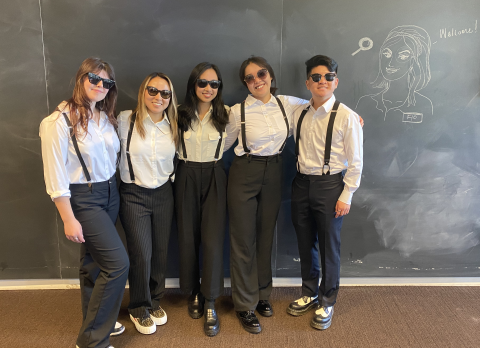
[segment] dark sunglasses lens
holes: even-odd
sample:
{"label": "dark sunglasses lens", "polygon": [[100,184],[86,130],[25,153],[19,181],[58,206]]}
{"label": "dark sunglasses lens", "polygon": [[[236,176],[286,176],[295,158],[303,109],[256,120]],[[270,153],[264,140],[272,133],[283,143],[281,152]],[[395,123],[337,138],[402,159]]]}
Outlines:
{"label": "dark sunglasses lens", "polygon": [[172,92],[167,90],[161,90],[163,91],[159,91],[162,98],[165,99],[169,99],[171,96]]}
{"label": "dark sunglasses lens", "polygon": [[319,74],[312,74],[311,77],[313,82],[319,82],[321,79],[321,75]]}
{"label": "dark sunglasses lens", "polygon": [[148,94],[151,96],[156,96],[159,92],[156,88],[148,86],[147,89]]}
{"label": "dark sunglasses lens", "polygon": [[213,81],[209,81],[210,87],[214,89],[218,89],[221,83],[222,82],[215,80],[211,80]]}
{"label": "dark sunglasses lens", "polygon": [[208,82],[207,80],[203,79],[198,79],[197,82],[197,86],[200,88],[205,88],[207,86]]}
{"label": "dark sunglasses lens", "polygon": [[333,73],[328,73],[324,75],[326,76],[325,77],[326,81],[329,81],[330,82],[334,80],[336,75]]}
{"label": "dark sunglasses lens", "polygon": [[104,88],[109,89],[110,89],[115,85],[115,81],[106,79],[105,78],[102,82]]}
{"label": "dark sunglasses lens", "polygon": [[96,85],[100,82],[101,78],[98,76],[92,73],[88,73],[88,79],[90,83]]}
{"label": "dark sunglasses lens", "polygon": [[250,75],[245,76],[244,81],[248,84],[252,83],[254,80],[255,79],[253,75],[250,74]]}
{"label": "dark sunglasses lens", "polygon": [[257,72],[257,76],[261,79],[265,79],[267,75],[268,72],[267,69],[263,69]]}

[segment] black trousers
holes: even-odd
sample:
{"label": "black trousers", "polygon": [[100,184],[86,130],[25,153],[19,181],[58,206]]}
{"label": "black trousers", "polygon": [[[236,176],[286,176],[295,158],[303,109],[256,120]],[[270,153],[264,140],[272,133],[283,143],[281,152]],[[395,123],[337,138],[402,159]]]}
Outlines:
{"label": "black trousers", "polygon": [[[343,217],[335,218],[335,206],[344,188],[343,177],[342,173],[331,175],[310,176],[297,173],[292,185],[292,218],[297,236],[301,265],[302,287],[302,296],[319,296],[319,302],[325,306],[331,306],[335,304],[339,288],[340,270],[340,235]],[[319,287],[320,270],[319,265],[319,252],[321,261],[322,279]]]}
{"label": "black trousers", "polygon": [[80,266],[79,273],[82,304],[83,322],[76,343],[80,348],[93,347],[106,348],[109,344],[109,335],[113,331],[120,307],[128,274],[129,264],[127,253],[115,227],[119,206],[119,195],[117,190],[115,175],[108,181],[92,184],[92,189],[86,184],[70,184],[71,196],[70,201],[75,218],[79,221],[82,227],[85,243],[81,243]]}
{"label": "black trousers", "polygon": [[[184,292],[199,291],[208,299],[215,300],[223,291],[224,284],[223,263],[223,249],[226,220],[226,194],[227,180],[222,159],[217,162],[188,162],[180,161],[177,168],[175,184],[175,199],[180,255],[180,287]],[[202,252],[202,272],[200,285],[200,245]]]}
{"label": "black trousers", "polygon": [[272,290],[272,280],[271,257],[274,232],[281,201],[282,167],[282,156],[277,156],[258,158],[251,156],[236,156],[230,169],[227,196],[230,225],[231,253],[230,258],[233,303],[236,311],[254,310],[259,300],[268,300]]}
{"label": "black trousers", "polygon": [[160,300],[163,296],[165,288],[165,279],[167,264],[167,253],[172,224],[174,207],[172,184],[169,179],[164,185],[154,189],[145,188],[134,184],[121,183],[120,188],[121,203],[120,208],[120,219],[125,231],[130,262],[129,282],[130,302],[128,308],[130,314],[134,317],[141,318],[149,315],[148,309],[157,308],[160,304]]}

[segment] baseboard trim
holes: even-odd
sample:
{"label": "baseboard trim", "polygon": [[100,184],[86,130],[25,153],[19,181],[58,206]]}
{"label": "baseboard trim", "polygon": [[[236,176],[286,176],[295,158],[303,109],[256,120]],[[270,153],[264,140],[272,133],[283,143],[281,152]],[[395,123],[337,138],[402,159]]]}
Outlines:
{"label": "baseboard trim", "polygon": [[[341,278],[341,286],[480,286],[480,277],[371,277],[347,278]],[[79,289],[79,279],[29,279],[27,280],[0,280],[0,290],[37,290],[60,289]],[[301,278],[273,278],[273,287],[297,287],[301,286]],[[179,278],[170,278],[166,280],[166,288],[179,288]],[[225,287],[231,287],[230,278],[225,278]]]}

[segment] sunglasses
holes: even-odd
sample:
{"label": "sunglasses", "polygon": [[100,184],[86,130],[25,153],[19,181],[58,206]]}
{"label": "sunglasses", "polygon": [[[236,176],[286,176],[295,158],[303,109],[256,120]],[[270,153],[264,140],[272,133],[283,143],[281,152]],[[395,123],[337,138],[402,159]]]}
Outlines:
{"label": "sunglasses", "polygon": [[98,85],[99,82],[102,81],[103,88],[107,89],[111,89],[115,84],[115,82],[114,80],[101,78],[101,77],[93,73],[88,73],[88,79],[91,84]]}
{"label": "sunglasses", "polygon": [[[266,79],[268,74],[268,70],[266,69],[260,69],[262,70],[257,71],[257,77],[262,80],[264,80]],[[251,74],[245,76],[244,80],[247,84],[251,84],[254,83],[255,80],[255,76]]]}
{"label": "sunglasses", "polygon": [[208,85],[206,84],[210,85],[210,87],[214,89],[218,89],[220,87],[221,83],[221,81],[217,80],[211,80],[209,81],[205,79],[198,79],[197,78],[196,83],[199,88],[204,88]]}
{"label": "sunglasses", "polygon": [[[336,77],[336,73],[326,73],[326,74],[322,76],[325,76],[325,80],[329,82],[334,81],[335,77]],[[312,78],[313,82],[320,82],[322,75],[320,74],[311,74],[310,77]]]}
{"label": "sunglasses", "polygon": [[172,91],[168,90],[159,90],[156,88],[152,86],[147,86],[146,89],[149,95],[152,96],[156,96],[159,92],[163,99],[168,99],[171,97],[172,93]]}

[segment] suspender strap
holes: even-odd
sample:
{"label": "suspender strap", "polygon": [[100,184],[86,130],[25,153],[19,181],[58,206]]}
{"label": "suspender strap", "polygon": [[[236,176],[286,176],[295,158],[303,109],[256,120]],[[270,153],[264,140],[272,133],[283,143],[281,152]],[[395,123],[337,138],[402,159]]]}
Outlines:
{"label": "suspender strap", "polygon": [[132,134],[137,114],[133,113],[131,116],[130,120],[130,124],[128,134],[126,148],[126,152],[127,160],[130,176],[131,181],[135,183],[135,177],[131,160],[130,152],[129,151]]}
{"label": "suspender strap", "polygon": [[279,151],[280,154],[283,150],[286,144],[289,134],[289,125],[285,110],[283,106],[283,105],[278,97],[275,97],[277,101],[283,115],[285,123],[286,123],[287,130],[287,134],[285,139]]}
{"label": "suspender strap", "polygon": [[220,135],[216,150],[214,158],[215,158],[215,161],[218,161],[220,153],[221,146],[223,137],[223,132],[219,132]]}
{"label": "suspender strap", "polygon": [[183,153],[183,160],[186,161],[187,159],[187,155],[185,143],[184,138],[184,132],[182,129],[180,132],[180,137]]}
{"label": "suspender strap", "polygon": [[304,109],[301,114],[298,121],[297,125],[296,140],[295,145],[295,149],[296,161],[297,171],[300,172],[298,162],[299,150],[300,132],[302,123],[304,118],[306,114],[310,108],[310,104],[308,107],[309,108]]}
{"label": "suspender strap", "polygon": [[330,164],[329,166],[331,149],[332,138],[333,128],[335,119],[340,102],[336,101],[331,111],[330,116],[327,132],[325,146],[324,161],[324,165],[322,169],[322,175],[325,175],[324,170],[325,166],[328,166],[328,170],[326,174],[329,175],[330,173]]}
{"label": "suspender strap", "polygon": [[69,119],[65,113],[63,113],[63,115],[68,126],[70,130],[70,133],[73,145],[78,158],[82,167],[85,176],[88,182],[88,186],[91,187],[91,178],[84,161],[79,149],[75,134],[73,128],[73,127]]}
{"label": "suspender strap", "polygon": [[241,134],[244,151],[247,155],[251,151],[247,148],[246,143],[246,136],[245,117],[245,102],[244,100],[241,104]]}

